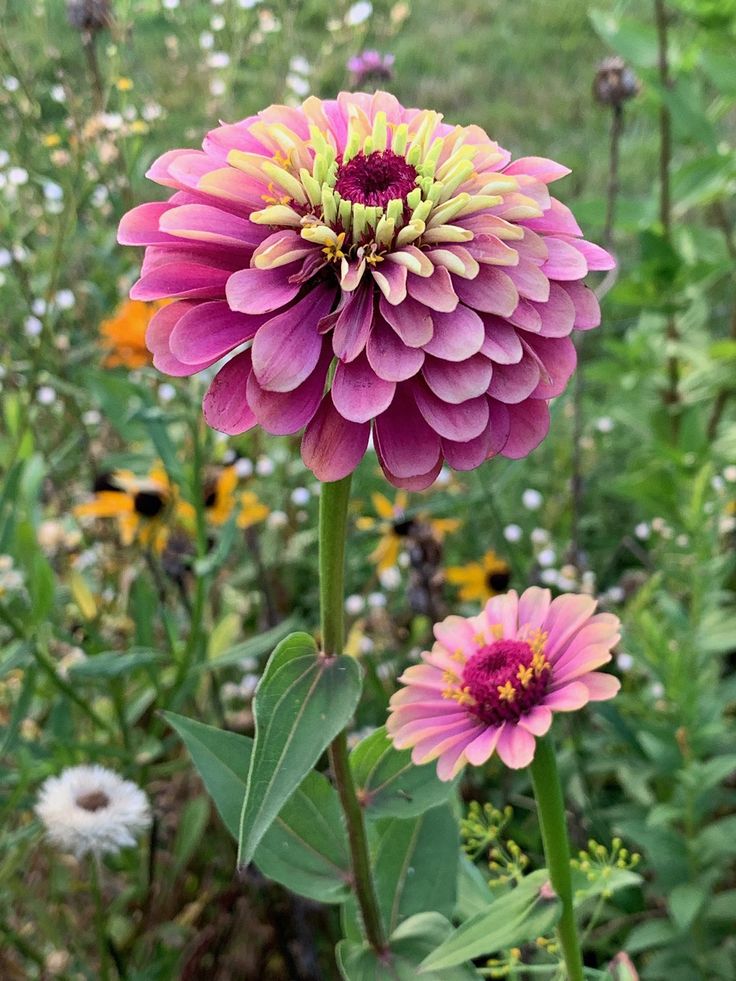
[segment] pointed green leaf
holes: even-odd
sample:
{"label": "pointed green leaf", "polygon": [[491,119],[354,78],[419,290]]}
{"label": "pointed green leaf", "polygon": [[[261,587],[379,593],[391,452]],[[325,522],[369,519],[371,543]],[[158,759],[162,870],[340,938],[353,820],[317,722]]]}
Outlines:
{"label": "pointed green leaf", "polygon": [[457,898],[455,912],[455,918],[461,921],[467,920],[479,912],[484,911],[494,898],[488,884],[488,879],[476,865],[465,855],[461,855],[458,870]]}
{"label": "pointed green leaf", "polygon": [[546,934],[554,927],[560,916],[561,904],[557,897],[547,898],[540,895],[540,888],[550,879],[547,870],[541,870],[528,876],[517,886],[490,904],[485,911],[477,914],[463,924],[432,952],[422,964],[419,973],[424,977],[434,971],[441,971],[477,957],[489,955],[506,948],[512,947]]}
{"label": "pointed green leaf", "polygon": [[330,742],[349,720],[359,700],[361,687],[360,670],[356,661],[348,656],[326,657],[318,653],[314,640],[306,633],[294,633],[280,643],[269,661],[254,697],[255,736],[241,818],[239,841],[239,865],[246,865],[252,860],[258,845],[278,813]]}
{"label": "pointed green leaf", "polygon": [[[416,981],[417,967],[452,930],[448,919],[435,912],[418,914],[405,921],[389,938],[390,956],[380,958],[367,946],[344,940],[337,945],[336,954],[339,968],[344,981]],[[437,973],[429,973],[422,975],[429,981],[473,981],[481,977],[472,965],[462,965]]]}
{"label": "pointed green leaf", "polygon": [[454,784],[438,780],[435,764],[419,766],[411,762],[411,751],[397,751],[386,734],[385,727],[381,727],[357,745],[350,756],[350,763],[358,794],[363,804],[366,816],[376,818],[411,818],[446,801],[454,792]]}
{"label": "pointed green leaf", "polygon": [[378,841],[374,851],[373,864],[377,896],[387,930],[392,933],[404,920],[417,913],[434,911],[450,917],[455,906],[459,852],[459,838],[457,824],[448,805],[429,810],[413,819],[388,819],[377,824]]}
{"label": "pointed green leaf", "polygon": [[[343,902],[350,897],[349,881],[350,871],[348,846],[337,794],[323,774],[310,772],[284,807],[262,840],[255,854],[254,862],[264,874],[294,891],[321,902]],[[165,713],[167,720],[182,738],[205,785],[230,833],[237,840],[253,740],[240,734],[220,730],[172,713]]]}

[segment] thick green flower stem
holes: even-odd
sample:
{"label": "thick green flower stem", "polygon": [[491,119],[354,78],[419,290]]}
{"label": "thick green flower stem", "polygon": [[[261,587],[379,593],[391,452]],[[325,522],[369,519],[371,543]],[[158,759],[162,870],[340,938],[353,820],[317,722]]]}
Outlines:
{"label": "thick green flower stem", "polygon": [[583,981],[584,977],[581,952],[574,915],[569,845],[565,817],[564,803],[554,748],[550,739],[546,737],[537,740],[535,755],[530,767],[546,859],[552,885],[562,904],[562,913],[558,926],[558,933],[565,960],[569,981]]}
{"label": "thick green flower stem", "polygon": [[[327,655],[334,656],[342,652],[344,640],[344,572],[347,517],[351,480],[349,476],[340,481],[322,484],[319,514],[319,566],[322,651]],[[345,816],[351,857],[354,887],[368,941],[377,953],[383,954],[387,947],[371,871],[363,813],[357,798],[349,764],[346,732],[342,731],[334,740],[329,749],[331,765],[342,808]]]}

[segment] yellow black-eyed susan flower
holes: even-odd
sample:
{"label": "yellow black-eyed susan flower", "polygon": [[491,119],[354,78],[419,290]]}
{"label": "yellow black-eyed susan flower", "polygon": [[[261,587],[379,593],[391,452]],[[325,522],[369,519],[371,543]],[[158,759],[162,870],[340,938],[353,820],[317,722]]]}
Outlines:
{"label": "yellow black-eyed susan flower", "polygon": [[156,465],[145,478],[137,477],[132,471],[122,470],[102,475],[95,480],[93,500],[77,506],[73,511],[78,518],[115,518],[122,545],[129,545],[136,541],[159,552],[164,548],[172,525],[178,522],[190,527],[194,518],[194,510],[190,504],[181,500],[177,490],[171,483],[164,469]]}
{"label": "yellow black-eyed susan flower", "polygon": [[397,493],[393,503],[384,495],[376,492],[371,497],[377,517],[366,515],[359,517],[356,523],[359,529],[365,531],[378,531],[381,537],[375,549],[369,557],[380,573],[396,565],[405,540],[410,537],[421,522],[429,526],[435,538],[441,542],[446,535],[457,530],[461,524],[460,519],[438,518],[429,518],[409,515],[406,511],[409,499],[408,494],[400,489]]}
{"label": "yellow black-eyed susan flower", "polygon": [[483,602],[496,595],[507,590],[510,580],[510,569],[508,563],[497,555],[493,550],[488,550],[479,562],[472,562],[462,566],[455,566],[446,568],[446,578],[449,583],[459,588],[459,600],[470,602],[477,600]]}
{"label": "yellow black-eyed susan flower", "polygon": [[219,474],[205,485],[204,502],[209,520],[216,525],[225,524],[233,512],[237,514],[236,521],[237,526],[244,529],[263,521],[269,515],[269,508],[259,500],[258,496],[252,491],[237,491],[238,479],[236,468],[231,466],[222,469]]}

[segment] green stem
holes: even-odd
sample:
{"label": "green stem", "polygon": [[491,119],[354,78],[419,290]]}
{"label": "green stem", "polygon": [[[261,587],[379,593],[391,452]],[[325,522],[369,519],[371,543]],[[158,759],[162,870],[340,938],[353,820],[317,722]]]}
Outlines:
{"label": "green stem", "polygon": [[564,802],[554,748],[548,736],[537,740],[535,755],[530,768],[546,859],[552,885],[562,904],[562,913],[558,926],[558,933],[565,959],[569,981],[584,981],[583,966],[573,908],[572,882],[570,868],[570,852],[566,826]]}
{"label": "green stem", "polygon": [[[351,480],[349,476],[340,481],[322,484],[319,514],[319,553],[321,632],[322,650],[331,657],[342,653],[344,639],[344,571],[347,516]],[[379,955],[384,955],[387,945],[371,872],[364,819],[349,765],[346,732],[342,731],[334,740],[329,749],[332,769],[347,827],[354,886],[368,941]]]}
{"label": "green stem", "polygon": [[89,860],[90,874],[90,884],[94,905],[94,917],[96,936],[99,948],[100,964],[100,981],[106,981],[110,977],[109,966],[109,951],[107,939],[105,920],[105,914],[100,882],[99,858],[92,853]]}

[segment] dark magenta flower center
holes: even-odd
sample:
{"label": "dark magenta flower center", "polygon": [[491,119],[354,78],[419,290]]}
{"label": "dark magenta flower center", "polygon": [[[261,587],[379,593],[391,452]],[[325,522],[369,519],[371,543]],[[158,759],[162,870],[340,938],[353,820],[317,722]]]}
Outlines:
{"label": "dark magenta flower center", "polygon": [[468,710],[489,725],[498,725],[507,721],[514,722],[543,700],[549,678],[550,666],[543,653],[543,638],[534,638],[531,644],[520,640],[503,639],[482,647],[468,659],[463,671],[462,680],[463,690],[473,699],[468,704]]}
{"label": "dark magenta flower center", "polygon": [[335,189],[344,199],[369,206],[385,207],[392,199],[404,199],[414,189],[417,172],[404,158],[390,150],[372,152],[367,155],[361,152],[338,168]]}

